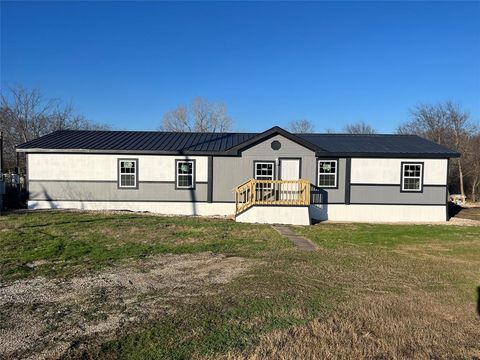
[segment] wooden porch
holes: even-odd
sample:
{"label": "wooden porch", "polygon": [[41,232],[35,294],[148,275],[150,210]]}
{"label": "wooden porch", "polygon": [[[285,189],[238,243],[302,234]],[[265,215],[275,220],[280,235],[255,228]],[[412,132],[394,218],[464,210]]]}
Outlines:
{"label": "wooden porch", "polygon": [[235,201],[236,205],[235,210],[236,215],[255,205],[284,206],[308,206],[311,202],[311,185],[309,181],[305,180],[259,180],[251,179],[235,188]]}

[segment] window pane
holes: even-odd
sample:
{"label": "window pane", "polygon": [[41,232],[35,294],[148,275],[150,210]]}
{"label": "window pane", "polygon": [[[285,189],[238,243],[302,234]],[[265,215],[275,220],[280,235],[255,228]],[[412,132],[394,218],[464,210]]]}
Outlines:
{"label": "window pane", "polygon": [[318,186],[331,187],[337,186],[336,185],[336,172],[337,162],[335,161],[319,161],[318,172],[319,170],[318,179]]}
{"label": "window pane", "polygon": [[419,190],[420,188],[420,179],[418,178],[405,178],[404,181],[404,189],[409,190]]}
{"label": "window pane", "polygon": [[135,175],[127,174],[122,174],[121,176],[121,180],[120,185],[123,186],[127,186],[131,187],[135,186]]}
{"label": "window pane", "polygon": [[134,160],[121,160],[120,163],[120,187],[135,187],[136,185],[136,161]]}
{"label": "window pane", "polygon": [[181,187],[193,187],[193,182],[192,175],[178,175],[178,186]]}
{"label": "window pane", "polygon": [[319,171],[321,173],[335,173],[336,171],[336,162],[325,161],[321,161],[323,162],[320,162]]}
{"label": "window pane", "polygon": [[177,162],[177,187],[184,188],[193,188],[193,161],[181,161]]}
{"label": "window pane", "polygon": [[134,161],[121,161],[120,163],[121,173],[135,173],[136,162]]}
{"label": "window pane", "polygon": [[421,190],[422,164],[404,164],[403,171],[403,190]]}
{"label": "window pane", "polygon": [[274,168],[273,163],[256,163],[255,166],[255,178],[259,180],[273,180],[274,176],[273,171]]}
{"label": "window pane", "polygon": [[404,166],[404,176],[411,176],[420,177],[421,175],[421,165],[408,165],[408,164]]}
{"label": "window pane", "polygon": [[177,165],[177,170],[178,174],[193,174],[193,162],[178,162]]}
{"label": "window pane", "polygon": [[319,186],[335,186],[335,175],[333,174],[320,174],[319,177]]}

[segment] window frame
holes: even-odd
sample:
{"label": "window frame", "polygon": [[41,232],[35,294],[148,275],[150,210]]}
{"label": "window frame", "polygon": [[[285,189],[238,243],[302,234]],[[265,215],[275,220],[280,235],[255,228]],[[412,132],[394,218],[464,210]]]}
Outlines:
{"label": "window frame", "polygon": [[[194,190],[196,187],[196,163],[195,159],[175,159],[175,189],[178,190]],[[192,163],[192,174],[180,174],[178,173],[178,169],[179,163]],[[184,175],[191,176],[192,178],[192,186],[180,186],[179,183],[179,175]]]}
{"label": "window frame", "polygon": [[[117,161],[117,189],[125,189],[127,190],[138,189],[139,167],[139,162],[138,158],[118,158]],[[134,178],[135,182],[134,186],[126,186],[121,184],[121,163],[125,161],[130,161],[135,163],[135,169]]]}
{"label": "window frame", "polygon": [[[406,193],[421,193],[423,192],[424,184],[424,162],[401,162],[401,178],[400,191]],[[404,187],[405,183],[404,178],[405,180],[404,170],[406,165],[416,165],[420,166],[420,176],[407,176],[407,178],[419,178],[420,182],[420,188],[418,189],[405,189]]]}
{"label": "window frame", "polygon": [[[316,181],[316,186],[320,188],[333,189],[338,189],[339,169],[339,159],[337,158],[317,158],[317,162]],[[336,169],[334,178],[335,180],[335,184],[334,186],[330,185],[324,186],[326,185],[320,185],[320,163],[323,162],[335,162],[335,169]]]}
{"label": "window frame", "polygon": [[[255,160],[253,164],[253,176],[254,180],[268,180],[266,179],[258,179],[257,176],[257,164],[272,164],[272,179],[268,179],[271,180],[275,180],[276,178],[276,162],[274,161],[264,160],[266,161],[260,160]],[[264,175],[258,175],[261,176],[266,176]]]}

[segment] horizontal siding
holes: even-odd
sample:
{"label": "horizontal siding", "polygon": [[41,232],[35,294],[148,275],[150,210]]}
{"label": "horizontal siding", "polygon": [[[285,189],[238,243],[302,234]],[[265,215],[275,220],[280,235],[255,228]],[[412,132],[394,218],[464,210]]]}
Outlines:
{"label": "horizontal siding", "polygon": [[400,184],[401,178],[401,162],[424,162],[424,185],[446,185],[446,179],[448,159],[411,159],[401,158],[397,159],[363,158],[353,158],[351,161],[351,183],[393,184]]}
{"label": "horizontal siding", "polygon": [[40,200],[61,201],[168,201],[179,201],[183,202],[188,201],[207,201],[207,183],[197,183],[195,190],[175,190],[175,183],[139,182],[138,189],[117,189],[117,182],[81,181],[29,181],[29,200],[40,201]]}
{"label": "horizontal siding", "polygon": [[158,155],[144,156],[139,156],[126,154],[116,155],[94,154],[53,154],[44,153],[40,154],[28,154],[28,175],[30,180],[81,180],[104,181],[117,181],[117,167],[118,159],[129,158],[138,159],[139,167],[139,181],[175,181],[175,159],[190,159],[195,160],[196,170],[196,181],[208,181],[208,157],[162,156]]}
{"label": "horizontal siding", "polygon": [[358,203],[363,204],[369,203],[374,204],[417,204],[440,205],[445,205],[446,197],[446,186],[424,186],[422,192],[401,192],[400,185],[396,186],[388,186],[376,185],[372,186],[358,185],[352,185],[350,198],[352,204]]}

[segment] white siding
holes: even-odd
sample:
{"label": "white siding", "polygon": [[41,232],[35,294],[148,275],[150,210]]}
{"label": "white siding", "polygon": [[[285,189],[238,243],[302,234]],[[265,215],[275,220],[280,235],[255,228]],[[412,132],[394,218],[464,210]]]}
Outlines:
{"label": "white siding", "polygon": [[119,155],[97,154],[52,154],[44,153],[42,154],[28,154],[28,175],[30,180],[82,180],[105,181],[117,181],[117,160],[120,158],[134,158],[138,159],[139,165],[139,181],[175,181],[175,159],[186,159],[195,160],[196,181],[205,182],[208,180],[208,157],[165,156],[157,155],[133,155],[125,154]]}
{"label": "white siding", "polygon": [[236,216],[236,222],[251,223],[276,224],[307,225],[310,225],[310,220],[309,207],[305,206],[300,207],[278,206],[255,206]]}
{"label": "white siding", "polygon": [[446,222],[446,209],[445,205],[434,205],[430,206],[422,205],[359,205],[329,204],[327,205],[319,205],[311,206],[311,214],[312,218],[319,220],[341,221],[352,222],[407,222],[411,223],[434,222]]}
{"label": "white siding", "polygon": [[233,215],[235,210],[235,204],[231,203],[200,203],[178,202],[100,202],[90,201],[86,202],[78,201],[28,201],[28,209],[68,209],[91,210],[123,210],[144,212],[145,211],[168,215],[188,215],[211,216],[226,216]]}
{"label": "white siding", "polygon": [[447,165],[449,160],[445,159],[391,159],[377,158],[373,159],[369,158],[353,158],[351,162],[351,183],[358,183],[387,184],[400,184],[401,178],[401,162],[424,162],[424,185],[446,185]]}

